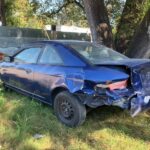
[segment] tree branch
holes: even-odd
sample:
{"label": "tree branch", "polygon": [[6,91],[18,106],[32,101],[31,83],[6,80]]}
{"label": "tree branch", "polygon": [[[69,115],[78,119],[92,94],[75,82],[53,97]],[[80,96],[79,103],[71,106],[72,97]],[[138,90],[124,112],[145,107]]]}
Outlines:
{"label": "tree branch", "polygon": [[75,0],[74,1],[74,3],[78,6],[84,11],[84,7],[79,1]]}
{"label": "tree branch", "polygon": [[62,11],[62,9],[67,7],[67,6],[71,4],[75,4],[79,7],[84,11],[84,7],[79,1],[75,0],[67,0],[67,2],[66,2],[58,8],[58,9],[51,12],[46,12],[41,15],[44,15],[48,17],[51,17],[57,14],[61,11]]}
{"label": "tree branch", "polygon": [[46,12],[41,15],[44,15],[48,17],[52,17],[52,16],[57,14],[64,8],[65,8],[73,2],[71,2],[67,1],[69,2],[65,3],[56,10],[55,10],[51,12]]}

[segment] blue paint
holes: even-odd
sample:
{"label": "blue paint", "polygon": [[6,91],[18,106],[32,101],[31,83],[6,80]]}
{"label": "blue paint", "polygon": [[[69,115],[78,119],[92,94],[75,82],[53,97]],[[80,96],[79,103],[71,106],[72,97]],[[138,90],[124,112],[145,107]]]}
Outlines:
{"label": "blue paint", "polygon": [[[146,94],[143,88],[139,71],[143,68],[150,67],[150,63],[149,60],[130,59],[119,61],[104,62],[97,66],[91,64],[72,49],[68,47],[62,43],[57,41],[42,41],[30,44],[23,48],[23,49],[30,46],[37,46],[42,44],[43,48],[46,45],[50,45],[54,46],[61,57],[63,61],[63,65],[57,65],[41,64],[37,63],[33,64],[22,63],[6,62],[2,62],[0,65],[0,73],[2,81],[9,87],[40,100],[45,103],[52,104],[52,95],[53,91],[57,88],[62,88],[67,89],[70,93],[75,94],[80,98],[83,103],[88,105],[92,107],[96,107],[104,105],[115,105],[125,109],[130,109],[131,105],[131,115],[134,116],[140,112],[146,109],[150,108],[150,102],[145,104],[143,99],[149,94]],[[115,82],[123,80],[128,80],[130,83],[130,87],[125,88],[127,89],[110,91],[109,89],[99,89],[97,92],[94,87],[98,84],[104,84],[108,82]],[[79,95],[82,94],[82,96]]]}

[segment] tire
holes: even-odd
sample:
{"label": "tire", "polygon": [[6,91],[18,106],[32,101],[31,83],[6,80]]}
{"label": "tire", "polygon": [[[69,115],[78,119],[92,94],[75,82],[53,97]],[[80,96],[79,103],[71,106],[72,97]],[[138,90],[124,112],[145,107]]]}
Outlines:
{"label": "tire", "polygon": [[76,97],[72,95],[67,91],[63,91],[56,95],[55,99],[54,100],[54,110],[57,117],[62,123],[70,127],[76,127],[80,125],[85,121],[86,115],[86,110],[85,105],[81,104]]}

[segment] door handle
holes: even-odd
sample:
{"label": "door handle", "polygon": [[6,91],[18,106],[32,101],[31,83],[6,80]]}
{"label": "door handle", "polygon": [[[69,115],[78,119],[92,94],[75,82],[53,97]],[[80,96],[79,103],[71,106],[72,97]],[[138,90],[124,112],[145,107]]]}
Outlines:
{"label": "door handle", "polygon": [[27,69],[20,67],[19,67],[16,69],[23,70],[27,73],[31,73],[33,71],[31,69]]}
{"label": "door handle", "polygon": [[31,73],[33,71],[30,69],[26,69],[26,73]]}

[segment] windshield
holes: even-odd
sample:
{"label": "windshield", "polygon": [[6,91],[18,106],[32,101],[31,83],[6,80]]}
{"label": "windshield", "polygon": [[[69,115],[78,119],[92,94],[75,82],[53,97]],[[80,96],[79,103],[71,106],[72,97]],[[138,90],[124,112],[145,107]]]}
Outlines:
{"label": "windshield", "polygon": [[79,53],[84,57],[90,61],[90,62],[94,64],[98,64],[103,63],[107,61],[118,61],[126,59],[130,59],[129,58],[113,50],[102,45],[99,45],[86,42],[80,43],[76,42],[78,43],[67,43],[67,45],[71,47]]}

